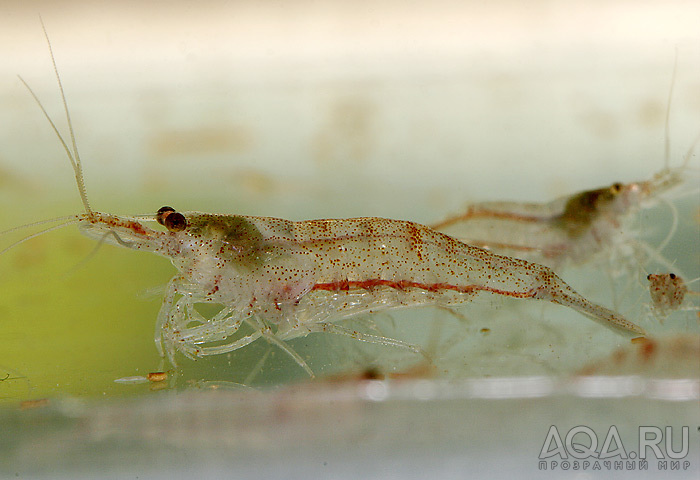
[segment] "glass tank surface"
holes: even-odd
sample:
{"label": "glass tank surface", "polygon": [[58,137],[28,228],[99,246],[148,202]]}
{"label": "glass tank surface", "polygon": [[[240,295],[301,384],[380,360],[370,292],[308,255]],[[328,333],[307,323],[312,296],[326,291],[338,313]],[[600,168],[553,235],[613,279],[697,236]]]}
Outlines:
{"label": "glass tank surface", "polygon": [[[444,1],[429,4],[391,2],[272,3],[208,1],[194,5],[74,2],[59,6],[49,2],[8,2],[0,33],[0,275],[2,326],[0,333],[0,477],[179,476],[235,470],[245,476],[412,477],[432,472],[444,477],[525,475],[529,477],[616,474],[616,460],[626,476],[690,478],[700,470],[698,439],[700,383],[700,163],[696,146],[700,128],[700,39],[695,25],[700,9],[688,3],[569,2],[565,4],[501,2],[493,5]],[[377,217],[435,225],[486,204],[474,234],[467,218],[464,236],[496,252],[535,254],[584,298],[617,312],[644,329],[648,336],[621,335],[564,306],[483,292],[461,306],[399,308],[337,321],[350,330],[420,346],[423,353],[316,332],[287,342],[315,374],[313,379],[279,346],[261,339],[231,352],[191,360],[178,354],[176,367],[157,353],[153,334],[167,284],[177,271],[166,258],[83,237],[69,216],[84,213],[73,172],[60,142],[17,74],[32,88],[70,148],[70,137],[42,23],[48,33],[73,123],[90,204],[97,212],[150,216],[166,204],[178,210],[303,220]],[[610,455],[611,461],[569,450],[582,442],[600,455],[607,437],[616,433],[633,456]],[[605,198],[636,184],[647,190],[615,210]],[[641,442],[659,434],[664,440],[658,450]],[[220,306],[198,306],[204,318],[215,316]],[[573,244],[585,247],[586,253],[556,254]],[[571,215],[552,221],[555,212],[568,207]],[[567,459],[555,451],[559,434]],[[511,235],[523,222],[537,226]],[[365,295],[381,295],[376,284]]]}

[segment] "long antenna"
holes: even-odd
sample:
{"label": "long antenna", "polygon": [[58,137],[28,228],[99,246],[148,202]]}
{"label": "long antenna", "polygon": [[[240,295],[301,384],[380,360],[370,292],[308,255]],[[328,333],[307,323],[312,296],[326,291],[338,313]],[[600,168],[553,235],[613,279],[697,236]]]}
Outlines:
{"label": "long antenna", "polygon": [[[73,218],[63,223],[46,228],[38,232],[25,237],[20,240],[15,242],[1,250],[0,251],[0,255],[1,255],[27,241],[49,232],[57,230],[66,226],[78,223],[79,219],[74,216],[66,218]],[[54,219],[44,222],[38,222],[34,224],[27,225],[6,231],[1,233],[8,233],[19,228],[30,227],[39,224],[62,219]]]}
{"label": "long antenna", "polygon": [[88,215],[94,214],[88,202],[83,174],[81,160],[79,155],[73,127],[64,91],[58,70],[48,34],[42,19],[40,18],[41,25],[47,42],[54,71],[56,77],[60,92],[70,136],[72,149],[70,148],[62,136],[41,102],[35,93],[23,78],[19,76],[20,80],[28,90],[32,96],[51,126],[54,132],[58,138],[66,153],[73,169],[76,182],[81,200]]}
{"label": "long antenna", "polygon": [[671,105],[675,83],[678,58],[678,49],[676,48],[674,59],[674,63],[670,88],[669,91],[667,103],[665,119],[664,142],[664,160],[665,164],[664,166],[665,170],[670,170],[670,125],[669,127]]}

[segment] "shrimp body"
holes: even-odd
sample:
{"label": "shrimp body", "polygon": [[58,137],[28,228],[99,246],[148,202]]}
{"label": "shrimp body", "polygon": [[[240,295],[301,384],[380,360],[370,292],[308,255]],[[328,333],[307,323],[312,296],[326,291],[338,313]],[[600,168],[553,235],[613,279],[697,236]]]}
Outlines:
{"label": "shrimp body", "polygon": [[672,82],[668,98],[665,127],[665,151],[663,168],[649,179],[625,184],[617,182],[609,186],[580,192],[545,203],[487,202],[468,206],[464,212],[432,225],[433,228],[460,239],[466,243],[477,245],[505,255],[511,255],[557,268],[571,264],[580,265],[600,256],[601,252],[617,256],[617,262],[634,257],[635,261],[645,261],[651,258],[669,265],[659,254],[674,232],[676,217],[670,233],[655,252],[643,243],[634,239],[630,231],[629,224],[639,210],[649,208],[657,204],[662,194],[683,184],[688,176],[688,165],[700,136],[695,139],[679,166],[670,166],[669,120],[673,86]]}
{"label": "shrimp body", "polygon": [[615,184],[610,187],[586,191],[570,196],[559,198],[547,203],[485,202],[469,206],[464,213],[433,225],[432,228],[472,244],[506,255],[510,255],[559,268],[566,262],[583,263],[606,247],[612,246],[620,240],[620,225],[622,218],[632,210],[631,206],[637,203],[634,196],[639,189],[630,186],[623,195],[623,186]]}
{"label": "shrimp body", "polygon": [[433,228],[464,241],[502,254],[514,256],[557,268],[570,264],[579,265],[598,257],[602,253],[615,253],[624,259],[632,254],[638,259],[643,257],[650,249],[631,237],[629,224],[639,210],[653,206],[660,194],[683,183],[686,164],[693,149],[688,152],[684,165],[676,168],[665,168],[650,179],[626,184],[616,183],[606,187],[585,191],[559,198],[547,203],[485,202],[469,206],[464,213],[432,225]]}
{"label": "shrimp body", "polygon": [[[545,300],[570,307],[607,326],[622,331],[644,334],[642,329],[611,311],[587,301],[545,266],[499,255],[460,242],[448,236],[412,222],[373,218],[332,219],[295,222],[275,218],[183,212],[184,226],[179,230],[158,231],[147,227],[148,220],[95,213],[82,216],[79,222],[82,231],[89,236],[132,249],[147,250],[168,257],[179,271],[170,283],[159,317],[155,340],[173,362],[176,350],[190,357],[222,353],[240,348],[260,337],[274,334],[279,341],[321,331],[349,334],[333,322],[352,316],[396,308],[428,305],[451,306],[467,302],[478,295],[493,294],[517,298]],[[196,303],[214,303],[224,307],[213,318],[205,318],[194,309]],[[397,340],[351,332],[357,339],[390,345],[409,346]],[[253,326],[255,332],[242,340],[229,340],[243,323]]]}

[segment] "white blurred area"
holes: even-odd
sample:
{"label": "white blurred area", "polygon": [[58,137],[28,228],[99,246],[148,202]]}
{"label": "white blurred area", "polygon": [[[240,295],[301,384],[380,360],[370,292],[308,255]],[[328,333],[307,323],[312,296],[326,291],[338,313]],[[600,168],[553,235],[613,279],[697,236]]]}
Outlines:
{"label": "white blurred area", "polygon": [[63,128],[59,98],[39,20],[40,13],[49,33],[72,113],[92,201],[116,212],[126,207],[146,212],[137,201],[124,205],[124,196],[186,197],[180,208],[293,217],[379,215],[431,222],[469,201],[510,198],[525,201],[543,201],[586,188],[649,177],[663,165],[664,117],[676,53],[678,62],[671,116],[672,161],[678,162],[700,129],[700,6],[695,2],[458,2],[341,1],[253,2],[19,2],[5,2],[0,33],[1,168],[29,182],[59,184],[72,194],[72,178],[57,141],[15,74],[21,74],[37,92],[56,122]]}

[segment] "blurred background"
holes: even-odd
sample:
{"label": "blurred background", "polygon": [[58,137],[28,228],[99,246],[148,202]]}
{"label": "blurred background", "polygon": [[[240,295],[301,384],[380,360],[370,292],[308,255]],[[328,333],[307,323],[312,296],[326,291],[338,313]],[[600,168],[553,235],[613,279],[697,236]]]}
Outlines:
{"label": "blurred background", "polygon": [[[127,214],[152,213],[165,204],[180,209],[301,219],[376,215],[430,224],[460,210],[467,202],[493,200],[540,202],[586,189],[649,178],[663,167],[665,116],[675,61],[677,65],[670,117],[671,165],[678,165],[700,131],[700,6],[697,2],[617,1],[516,2],[436,1],[211,1],[190,2],[2,1],[0,13],[0,230],[82,210],[70,166],[56,137],[17,75],[33,88],[65,137],[68,131],[39,15],[46,26],[71,112],[91,203],[98,211]],[[115,397],[133,397],[127,409],[145,418],[173,397],[154,395],[149,385],[116,385],[115,379],[164,368],[153,346],[153,329],[164,283],[175,273],[167,260],[106,246],[90,256],[95,245],[70,227],[26,242],[0,256],[0,343],[0,400],[5,406],[4,455],[21,471],[42,475],[71,434],[60,428],[71,417],[93,426],[97,408],[123,408]],[[568,375],[599,361],[627,342],[576,314],[554,307],[528,306],[498,300],[462,310],[466,320],[438,311],[401,312],[372,320],[397,338],[422,343],[438,358],[438,378],[453,381],[521,375]],[[581,401],[555,397],[534,405],[516,400],[507,408],[464,400],[455,407],[497,422],[506,417],[516,433],[504,439],[492,432],[480,447],[452,453],[439,466],[425,458],[409,474],[428,469],[458,476],[465,465],[488,472],[486,465],[521,469],[501,456],[509,443],[537,436],[525,459],[533,469],[552,414],[565,418]],[[286,356],[256,344],[224,358],[185,362],[169,388],[190,390],[229,383],[271,386],[304,379],[304,373]],[[324,373],[360,372],[369,365],[402,372],[417,363],[411,356],[321,335],[292,342],[315,370]],[[700,276],[697,190],[674,201],[681,214],[679,231],[666,255],[693,278]],[[221,426],[220,435],[241,435],[254,466],[272,441],[282,450],[298,437],[280,440],[255,429],[256,422],[274,425],[266,410],[241,427]],[[644,299],[635,293],[614,307],[663,335],[698,333],[697,319],[687,311],[662,326],[642,316]],[[16,405],[25,400],[70,398],[88,401],[76,411],[57,406],[33,431]],[[567,282],[595,301],[613,307],[602,271],[583,270],[561,273]],[[418,444],[439,445],[456,439],[445,432],[455,418],[434,425],[424,412],[439,405],[422,403],[405,414],[430,430]],[[662,206],[643,215],[638,226],[653,246],[671,226],[669,214]],[[403,433],[383,428],[376,415],[352,417],[391,450],[400,450]],[[677,407],[671,418],[666,407],[640,400],[632,414],[641,421],[652,412],[681,423],[699,411]],[[75,451],[78,459],[101,458],[107,449],[94,438],[114,440],[106,426]],[[338,475],[360,468],[342,455],[342,446],[354,443],[346,436],[326,456],[345,462]],[[304,464],[311,457],[304,451],[267,468]],[[328,419],[295,434],[312,437],[333,423],[331,410]],[[0,235],[0,249],[39,229]],[[544,413],[533,425],[516,413],[527,407]],[[614,413],[626,408],[612,400],[600,407]],[[209,447],[196,442],[177,446],[197,452]],[[292,406],[306,405],[312,395],[303,391]],[[350,393],[352,408],[366,408],[356,393]],[[244,392],[238,400],[253,409],[257,403]],[[465,446],[484,439],[463,432]],[[168,473],[166,464],[154,460],[155,473]],[[263,438],[258,450],[244,439]],[[487,451],[482,463],[475,462],[475,451]],[[597,415],[589,411],[581,421],[593,422]],[[78,464],[64,464],[69,477]]]}

